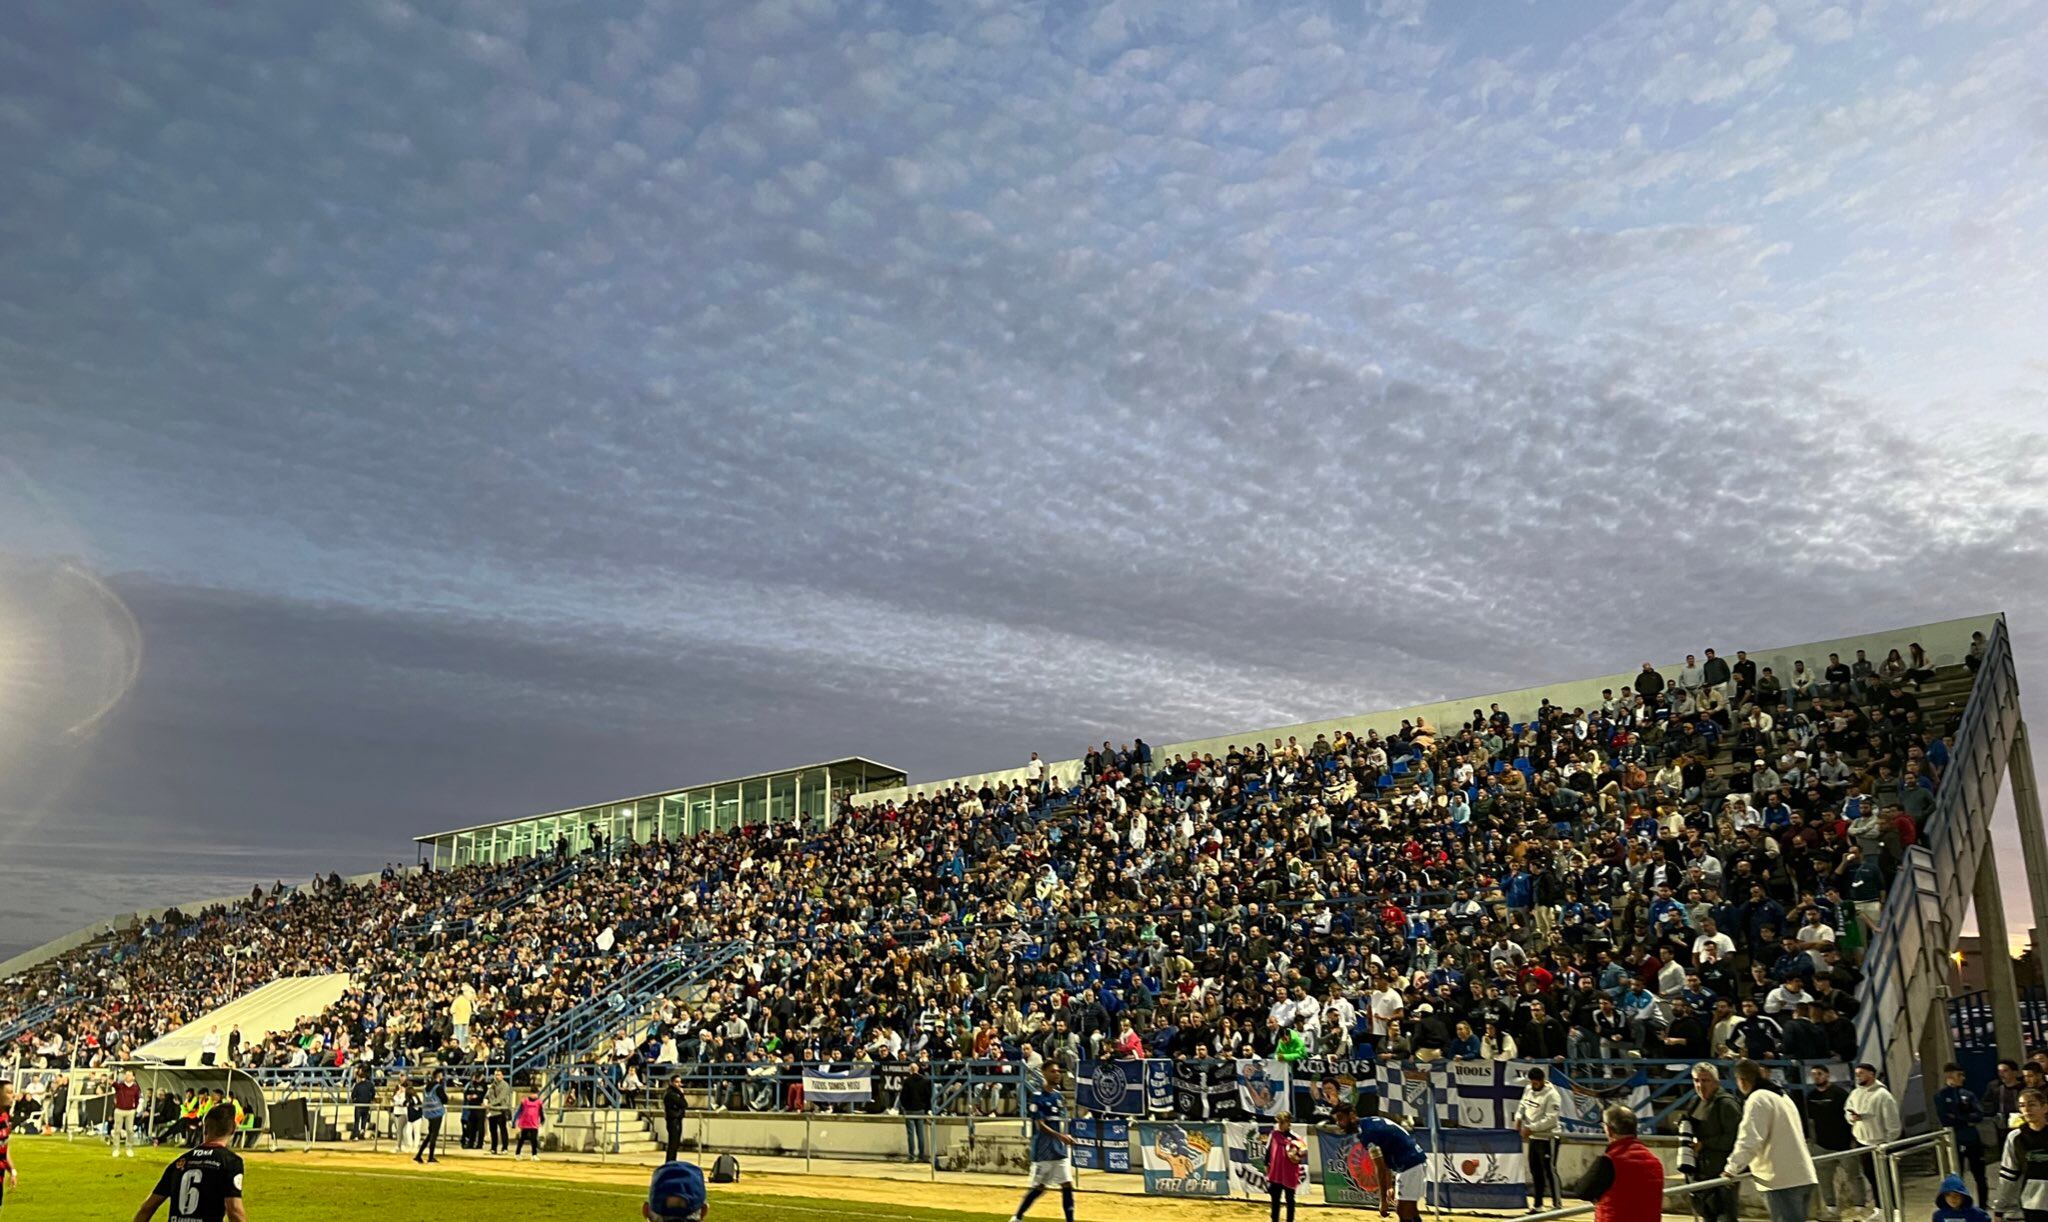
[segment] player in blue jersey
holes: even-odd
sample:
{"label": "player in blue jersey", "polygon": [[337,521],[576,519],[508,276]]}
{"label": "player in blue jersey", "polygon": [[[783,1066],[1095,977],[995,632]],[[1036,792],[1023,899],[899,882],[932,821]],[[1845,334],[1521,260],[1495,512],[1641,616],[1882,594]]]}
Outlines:
{"label": "player in blue jersey", "polygon": [[1426,1190],[1427,1158],[1407,1128],[1380,1116],[1359,1117],[1350,1102],[1340,1102],[1333,1109],[1332,1124],[1320,1127],[1322,1132],[1352,1137],[1360,1146],[1370,1146],[1375,1150],[1380,1192],[1380,1215],[1387,1216],[1390,1197],[1402,1222],[1417,1222]]}
{"label": "player in blue jersey", "polygon": [[1028,1191],[1009,1222],[1019,1222],[1048,1186],[1059,1186],[1065,1222],[1074,1222],[1074,1179],[1070,1153],[1074,1140],[1063,1131],[1063,1102],[1061,1092],[1061,1071],[1057,1062],[1048,1059],[1043,1066],[1044,1087],[1030,1096],[1027,1109],[1031,1128],[1031,1169]]}

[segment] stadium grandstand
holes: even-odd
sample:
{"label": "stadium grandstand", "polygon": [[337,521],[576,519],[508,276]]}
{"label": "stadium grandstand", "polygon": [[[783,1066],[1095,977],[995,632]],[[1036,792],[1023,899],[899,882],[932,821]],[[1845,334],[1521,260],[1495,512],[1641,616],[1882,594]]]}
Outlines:
{"label": "stadium grandstand", "polygon": [[[1877,1066],[1915,1124],[1932,1106],[1921,1066],[2026,1054],[2021,994],[2008,956],[1987,954],[1981,1025],[1959,1019],[1951,952],[1972,913],[1984,947],[2009,944],[1991,843],[1995,811],[2016,812],[2036,928],[2048,928],[2048,855],[2003,617],[1994,614],[1788,647],[1683,654],[1591,679],[1157,747],[1116,737],[1054,762],[1020,744],[1015,767],[912,785],[901,771],[859,757],[420,836],[418,866],[147,913],[72,935],[0,966],[11,980],[0,1022],[14,1074],[71,1087],[61,1108],[92,1097],[92,1076],[143,1063],[152,1044],[247,1070],[272,1101],[326,1090],[340,1117],[357,1081],[370,1083],[381,1114],[406,1078],[502,1071],[543,1081],[571,1109],[648,1114],[647,1141],[659,1131],[658,1084],[683,1073],[701,1137],[728,1147],[720,1123],[811,1109],[885,1113],[905,1099],[911,1064],[940,1084],[931,1113],[1012,1114],[1030,1070],[1053,1059],[1080,1073],[1121,1060],[1181,1066],[1252,1059],[1407,1067],[1560,1058],[1574,1082],[1626,1084],[1654,1122],[1659,1068],[1679,1079],[1698,1060]],[[282,990],[279,1004],[223,1010],[275,981],[332,980],[332,991]],[[843,1103],[830,1086],[858,1066],[903,1066]]]}

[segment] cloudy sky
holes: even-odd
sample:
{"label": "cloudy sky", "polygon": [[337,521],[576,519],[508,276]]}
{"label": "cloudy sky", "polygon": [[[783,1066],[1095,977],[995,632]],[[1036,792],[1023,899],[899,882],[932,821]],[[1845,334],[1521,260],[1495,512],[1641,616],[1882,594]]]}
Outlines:
{"label": "cloudy sky", "polygon": [[139,904],[409,855],[412,834],[854,752],[939,777],[1136,732],[1156,742],[1618,669],[1707,645],[1778,644],[2005,608],[2023,653],[2048,651],[2048,283],[2048,10],[2035,3],[1286,3],[525,2],[102,6],[27,0],[0,21],[0,951]]}

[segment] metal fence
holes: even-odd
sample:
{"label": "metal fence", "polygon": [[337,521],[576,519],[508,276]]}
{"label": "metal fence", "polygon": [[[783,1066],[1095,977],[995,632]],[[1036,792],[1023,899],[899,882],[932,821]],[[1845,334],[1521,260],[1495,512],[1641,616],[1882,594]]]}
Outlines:
{"label": "metal fence", "polygon": [[[1952,1131],[1944,1129],[1928,1134],[1904,1138],[1880,1145],[1811,1155],[1816,1167],[1844,1160],[1874,1158],[1877,1169],[1878,1218],[1889,1219],[1903,1217],[1903,1181],[1900,1165],[1904,1158],[1929,1148],[1935,1152],[1938,1174],[1945,1175],[1959,1171]],[[1694,1195],[1756,1182],[1751,1176],[1714,1178],[1665,1189],[1667,1212],[1674,1197],[1690,1209]],[[1599,1206],[1592,1202],[1516,1216],[1511,1222],[1546,1222],[1591,1216]]]}

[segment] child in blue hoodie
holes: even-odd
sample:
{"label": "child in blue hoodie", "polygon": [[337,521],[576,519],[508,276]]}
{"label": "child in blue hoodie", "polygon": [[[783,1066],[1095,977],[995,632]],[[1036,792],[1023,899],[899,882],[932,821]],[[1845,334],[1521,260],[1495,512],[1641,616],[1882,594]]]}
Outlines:
{"label": "child in blue hoodie", "polygon": [[1943,1179],[1936,1197],[1936,1202],[1931,1222],[1992,1222],[1990,1215],[1974,1203],[1960,1175],[1952,1174]]}

